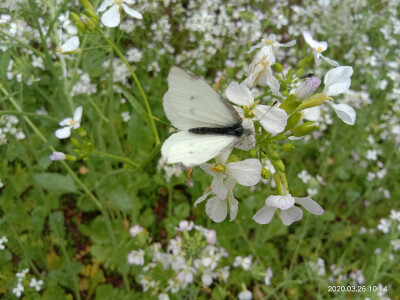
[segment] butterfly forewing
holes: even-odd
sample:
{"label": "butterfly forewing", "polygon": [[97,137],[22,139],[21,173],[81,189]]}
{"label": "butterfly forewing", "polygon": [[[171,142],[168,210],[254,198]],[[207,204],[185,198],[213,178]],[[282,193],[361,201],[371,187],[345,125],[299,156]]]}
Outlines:
{"label": "butterfly forewing", "polygon": [[203,80],[192,73],[186,70],[176,67],[172,67],[169,74],[168,79],[169,88],[164,97],[163,103],[165,112],[168,118],[174,126],[181,130],[188,130],[192,128],[203,127],[228,127],[241,122],[240,117],[232,105],[228,102]]}

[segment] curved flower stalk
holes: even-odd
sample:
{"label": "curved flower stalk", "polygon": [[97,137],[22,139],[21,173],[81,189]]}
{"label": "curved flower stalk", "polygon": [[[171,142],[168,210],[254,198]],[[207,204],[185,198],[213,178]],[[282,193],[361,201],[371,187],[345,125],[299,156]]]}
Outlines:
{"label": "curved flower stalk", "polygon": [[121,9],[125,11],[129,15],[134,18],[139,19],[143,19],[142,14],[128,6],[134,4],[135,0],[104,0],[100,6],[97,11],[100,12],[104,12],[101,18],[102,23],[106,26],[111,28],[116,27],[120,24],[121,18]]}
{"label": "curved flower stalk", "polygon": [[253,217],[253,220],[260,224],[268,224],[271,220],[276,210],[280,209],[281,214],[280,214],[283,225],[291,225],[293,222],[301,220],[303,216],[302,210],[294,204],[299,204],[311,213],[315,215],[322,215],[324,211],[321,206],[314,201],[309,197],[301,197],[303,198],[293,197],[290,193],[285,195],[274,195],[270,196],[266,199],[265,206],[258,211]]}
{"label": "curved flower stalk", "polygon": [[288,117],[286,113],[283,109],[277,107],[258,104],[258,101],[254,101],[254,98],[249,88],[242,84],[235,82],[231,82],[226,91],[226,95],[229,100],[233,103],[242,107],[237,109],[240,115],[253,121],[258,121],[263,127],[266,131],[270,133],[275,134],[282,132],[286,126]]}

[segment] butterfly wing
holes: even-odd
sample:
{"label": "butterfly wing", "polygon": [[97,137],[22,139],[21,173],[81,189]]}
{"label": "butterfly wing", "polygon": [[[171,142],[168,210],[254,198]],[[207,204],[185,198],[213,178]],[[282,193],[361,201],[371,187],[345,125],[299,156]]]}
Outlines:
{"label": "butterfly wing", "polygon": [[220,95],[202,79],[198,77],[191,72],[178,67],[172,67],[169,74],[168,79],[169,88],[164,97],[163,102],[164,110],[168,118],[175,127],[181,130],[187,130],[191,128],[202,127],[226,127],[241,122],[241,118],[231,104]]}
{"label": "butterfly wing", "polygon": [[168,163],[174,163],[181,162],[188,167],[201,164],[232,148],[237,141],[238,138],[234,136],[216,135],[203,135],[195,134],[184,131],[181,131],[170,136],[164,143],[161,149],[162,155],[166,157]]}

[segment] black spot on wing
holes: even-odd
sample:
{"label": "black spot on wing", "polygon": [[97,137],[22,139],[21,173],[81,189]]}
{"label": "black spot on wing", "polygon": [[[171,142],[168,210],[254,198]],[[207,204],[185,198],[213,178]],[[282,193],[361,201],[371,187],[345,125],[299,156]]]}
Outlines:
{"label": "black spot on wing", "polygon": [[190,96],[190,100],[195,100],[195,96]]}
{"label": "black spot on wing", "polygon": [[195,113],[195,109],[194,108],[190,108],[190,111],[189,109],[190,114],[194,115]]}

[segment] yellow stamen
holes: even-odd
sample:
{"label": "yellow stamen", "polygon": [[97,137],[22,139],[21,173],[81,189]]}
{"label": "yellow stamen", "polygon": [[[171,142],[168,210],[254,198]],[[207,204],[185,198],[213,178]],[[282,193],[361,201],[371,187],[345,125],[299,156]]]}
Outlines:
{"label": "yellow stamen", "polygon": [[70,120],[70,125],[72,126],[76,124],[77,123],[73,120]]}
{"label": "yellow stamen", "polygon": [[121,6],[121,5],[123,1],[124,0],[114,0],[114,3],[120,6]]}
{"label": "yellow stamen", "polygon": [[272,45],[274,41],[272,40],[266,40],[265,43],[267,45]]}
{"label": "yellow stamen", "polygon": [[324,50],[323,49],[321,46],[319,47],[315,50],[319,53],[320,53]]}
{"label": "yellow stamen", "polygon": [[219,172],[224,173],[225,171],[225,167],[223,165],[219,164],[209,169],[213,172]]}

